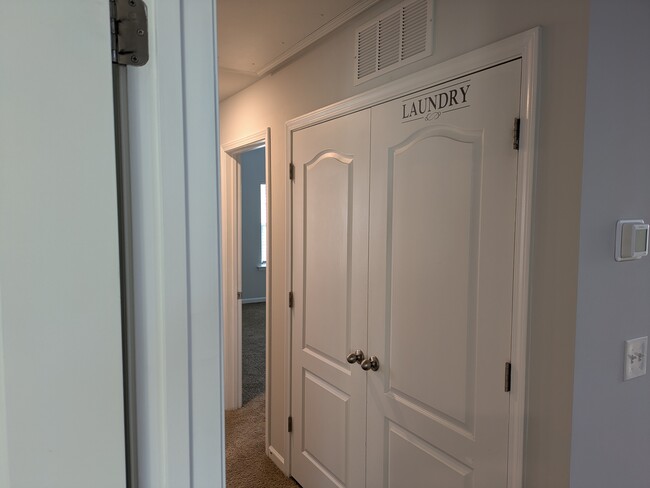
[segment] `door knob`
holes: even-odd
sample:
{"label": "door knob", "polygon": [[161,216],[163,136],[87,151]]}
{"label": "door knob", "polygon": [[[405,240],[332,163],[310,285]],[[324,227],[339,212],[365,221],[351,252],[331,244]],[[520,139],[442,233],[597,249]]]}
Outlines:
{"label": "door knob", "polygon": [[361,350],[355,350],[355,351],[349,354],[346,359],[348,363],[353,364],[356,362],[361,363],[364,359],[365,356],[363,351]]}
{"label": "door knob", "polygon": [[377,357],[375,356],[370,356],[370,357],[366,359],[361,362],[361,368],[365,371],[371,370],[376,371],[379,369],[379,362]]}

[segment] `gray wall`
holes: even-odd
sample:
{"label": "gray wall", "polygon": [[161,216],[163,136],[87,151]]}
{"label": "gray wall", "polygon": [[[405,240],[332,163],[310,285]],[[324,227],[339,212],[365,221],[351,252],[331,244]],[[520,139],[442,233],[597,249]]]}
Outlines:
{"label": "gray wall", "polygon": [[239,158],[241,170],[242,212],[242,299],[264,298],[266,294],[265,290],[266,268],[258,269],[260,262],[260,184],[265,183],[265,149],[262,148],[242,153]]}
{"label": "gray wall", "polygon": [[526,488],[563,488],[569,485],[573,383],[574,341],[576,317],[580,195],[584,128],[584,104],[587,52],[588,0],[435,0],[434,51],[432,56],[357,86],[352,86],[354,28],[398,2],[394,0],[385,0],[336,31],[289,64],[221,103],[221,141],[229,143],[271,127],[272,201],[272,243],[274,272],[272,278],[272,308],[270,340],[271,373],[270,408],[270,444],[282,456],[287,457],[289,445],[285,445],[286,421],[283,417],[288,386],[285,382],[288,317],[286,299],[287,162],[285,122],[290,119],[538,25],[543,26],[540,114],[536,183],[531,308],[526,459]]}
{"label": "gray wall", "polygon": [[571,488],[647,488],[650,484],[650,377],[646,376],[623,382],[623,347],[626,339],[650,335],[650,257],[638,261],[617,263],[614,259],[615,222],[624,218],[641,218],[650,221],[650,152],[648,148],[650,128],[650,2],[646,0],[591,0],[582,195],[579,273],[574,386],[571,480]]}

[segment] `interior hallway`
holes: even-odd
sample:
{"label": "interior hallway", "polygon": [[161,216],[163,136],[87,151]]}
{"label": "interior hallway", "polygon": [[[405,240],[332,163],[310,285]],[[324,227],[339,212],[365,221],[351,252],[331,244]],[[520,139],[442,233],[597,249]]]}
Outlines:
{"label": "interior hallway", "polygon": [[286,477],[265,454],[265,406],[264,399],[265,377],[265,302],[242,305],[242,409],[226,411],[226,466],[227,488],[247,488],[258,487],[281,488],[294,488],[300,486],[291,479]]}

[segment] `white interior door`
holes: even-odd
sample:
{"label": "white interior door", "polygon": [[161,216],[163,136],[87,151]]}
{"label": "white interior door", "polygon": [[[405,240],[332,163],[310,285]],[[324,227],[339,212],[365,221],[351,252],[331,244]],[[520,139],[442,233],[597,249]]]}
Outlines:
{"label": "white interior door", "polygon": [[295,304],[292,315],[292,476],[306,488],[345,487],[365,487],[365,390],[366,376],[357,363],[349,364],[345,359],[352,350],[365,350],[367,337],[368,219],[370,111],[366,110],[296,132],[293,136],[293,161],[295,165],[295,181],[293,191],[293,288]]}
{"label": "white interior door", "polygon": [[380,369],[368,373],[367,487],[494,488],[507,486],[509,394],[504,391],[504,367],[510,359],[517,164],[517,152],[513,147],[513,120],[519,113],[521,62],[516,60],[372,108],[370,219],[368,354],[378,356]]}
{"label": "white interior door", "polygon": [[237,372],[237,396],[236,400],[237,408],[241,407],[243,403],[243,367],[242,363],[243,353],[243,293],[242,266],[242,176],[240,156],[238,154],[236,166],[236,191],[237,219],[235,232],[237,237],[237,247],[235,256],[237,269],[237,303],[236,307],[237,317],[237,350],[236,354],[238,363]]}
{"label": "white interior door", "polygon": [[83,0],[40,1],[6,0],[0,8],[1,75],[0,80],[0,485],[4,488],[113,488],[126,486],[117,204],[108,1],[90,2]]}

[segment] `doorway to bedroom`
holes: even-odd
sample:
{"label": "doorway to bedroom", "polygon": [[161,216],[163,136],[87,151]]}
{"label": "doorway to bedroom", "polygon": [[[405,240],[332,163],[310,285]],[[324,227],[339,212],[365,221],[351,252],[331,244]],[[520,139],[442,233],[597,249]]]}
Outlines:
{"label": "doorway to bedroom", "polygon": [[241,250],[239,262],[240,281],[241,351],[242,392],[241,397],[242,406],[265,393],[266,322],[266,272],[267,262],[266,247],[267,207],[266,203],[265,146],[240,153],[238,160],[238,167],[240,192],[239,203]]}
{"label": "doorway to bedroom", "polygon": [[271,323],[271,231],[269,217],[271,210],[271,172],[269,154],[270,131],[268,129],[222,146],[221,169],[223,236],[224,294],[224,376],[226,444],[226,483],[229,488],[247,488],[251,486],[296,487],[268,457],[268,428],[269,342]]}

